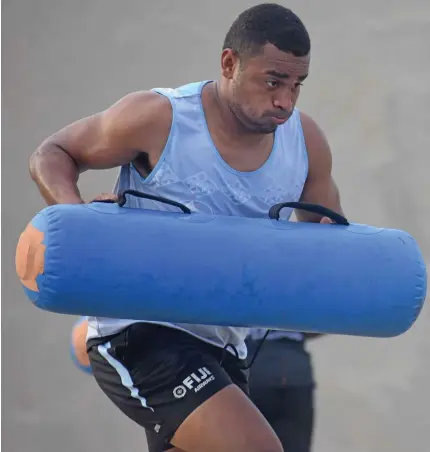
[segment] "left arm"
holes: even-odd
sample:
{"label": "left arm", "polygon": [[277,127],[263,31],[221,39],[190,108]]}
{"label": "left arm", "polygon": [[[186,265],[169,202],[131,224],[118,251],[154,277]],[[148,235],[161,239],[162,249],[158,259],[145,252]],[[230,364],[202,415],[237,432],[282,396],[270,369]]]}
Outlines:
{"label": "left arm", "polygon": [[[308,154],[308,176],[302,194],[300,201],[321,205],[334,211],[339,214],[344,215],[341,205],[339,191],[332,176],[332,155],[330,147],[326,138],[323,132],[311,117],[301,112],[301,118],[303,131]],[[328,222],[319,215],[301,210],[295,212],[298,221],[305,222]]]}

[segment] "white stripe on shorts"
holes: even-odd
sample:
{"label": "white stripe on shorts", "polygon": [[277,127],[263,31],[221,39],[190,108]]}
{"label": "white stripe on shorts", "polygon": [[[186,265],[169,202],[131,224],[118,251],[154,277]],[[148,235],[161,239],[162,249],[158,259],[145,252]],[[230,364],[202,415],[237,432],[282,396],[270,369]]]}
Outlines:
{"label": "white stripe on shorts", "polygon": [[108,343],[104,344],[98,346],[98,351],[108,362],[116,371],[120,377],[122,385],[129,390],[132,397],[140,401],[142,407],[150,409],[151,411],[155,411],[152,407],[148,406],[145,398],[139,396],[138,389],[134,385],[130,374],[126,368],[117,360],[108,353],[108,349],[112,347],[109,341]]}

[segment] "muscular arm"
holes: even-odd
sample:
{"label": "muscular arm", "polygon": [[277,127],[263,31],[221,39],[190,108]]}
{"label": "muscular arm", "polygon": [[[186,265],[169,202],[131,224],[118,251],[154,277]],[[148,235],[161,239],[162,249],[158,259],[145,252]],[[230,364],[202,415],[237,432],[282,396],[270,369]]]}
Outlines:
{"label": "muscular arm", "polygon": [[[321,205],[343,215],[343,211],[341,205],[339,192],[335,182],[332,176],[332,156],[330,147],[324,134],[315,122],[307,115],[301,112],[301,119],[308,155],[309,167],[307,180],[300,200],[304,202],[312,203]],[[321,216],[300,210],[296,211],[297,220],[307,222],[321,222]]]}
{"label": "muscular arm", "polygon": [[74,204],[83,202],[77,184],[80,173],[92,169],[108,169],[132,162],[142,152],[147,152],[150,156],[162,151],[163,144],[167,139],[172,116],[170,102],[164,97],[152,92],[137,92],[126,96],[104,111],[77,121],[67,126],[46,139],[31,156],[29,167],[30,173],[45,200],[49,205],[61,203]]}

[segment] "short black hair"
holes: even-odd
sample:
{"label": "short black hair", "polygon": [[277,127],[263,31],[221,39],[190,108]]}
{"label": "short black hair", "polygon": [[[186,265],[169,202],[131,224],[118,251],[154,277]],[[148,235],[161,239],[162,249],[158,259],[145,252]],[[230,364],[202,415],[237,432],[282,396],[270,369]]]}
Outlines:
{"label": "short black hair", "polygon": [[310,38],[305,26],[296,14],[289,9],[275,3],[264,3],[250,8],[241,13],[235,20],[227,33],[224,42],[223,49],[230,48],[240,57],[254,56],[261,52],[261,48],[268,43],[272,44],[282,51],[290,53],[298,57],[305,56],[310,52]]}

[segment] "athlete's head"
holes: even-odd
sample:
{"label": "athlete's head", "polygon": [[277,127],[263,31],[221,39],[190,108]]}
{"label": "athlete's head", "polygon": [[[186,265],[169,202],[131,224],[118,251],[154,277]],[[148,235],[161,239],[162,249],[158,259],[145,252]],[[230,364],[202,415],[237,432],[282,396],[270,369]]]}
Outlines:
{"label": "athlete's head", "polygon": [[221,60],[223,92],[231,109],[239,121],[249,130],[258,133],[272,133],[279,124],[286,121],[291,114],[298,98],[301,84],[308,74],[310,59],[310,40],[307,30],[299,18],[290,10],[278,4],[267,3],[252,7],[239,15],[232,25],[225,38]]}

